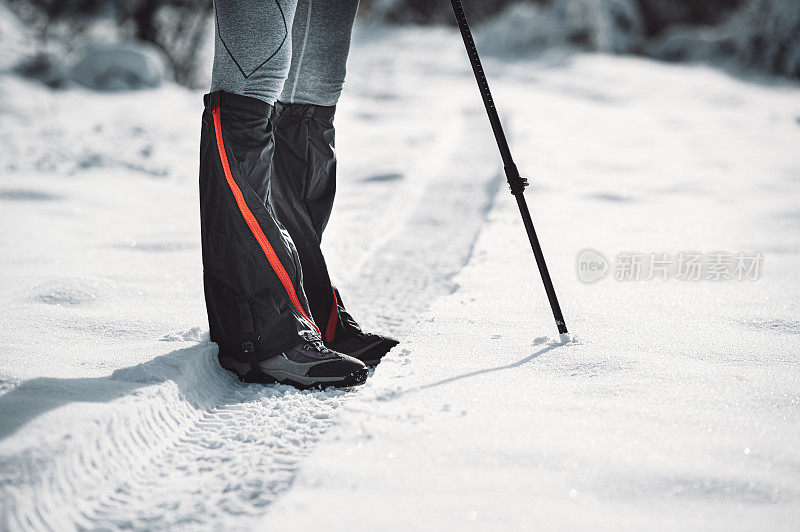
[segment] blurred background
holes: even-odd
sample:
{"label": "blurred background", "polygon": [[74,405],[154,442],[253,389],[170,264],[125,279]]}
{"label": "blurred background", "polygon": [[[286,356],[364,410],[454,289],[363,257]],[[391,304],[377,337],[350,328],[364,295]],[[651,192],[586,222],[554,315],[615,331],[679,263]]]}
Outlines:
{"label": "blurred background", "polygon": [[[755,74],[762,73],[800,79],[800,1],[791,0],[468,0],[465,4],[472,21],[478,28],[479,43],[484,53],[529,56],[553,47],[652,57],[664,61],[705,62]],[[3,0],[0,4],[0,38],[4,51],[1,67],[57,88],[76,80],[95,89],[116,90],[158,85],[164,78],[192,88],[203,88],[208,84],[213,25],[213,8],[210,0]],[[423,0],[362,0],[359,17],[362,24],[453,25],[450,2]]]}

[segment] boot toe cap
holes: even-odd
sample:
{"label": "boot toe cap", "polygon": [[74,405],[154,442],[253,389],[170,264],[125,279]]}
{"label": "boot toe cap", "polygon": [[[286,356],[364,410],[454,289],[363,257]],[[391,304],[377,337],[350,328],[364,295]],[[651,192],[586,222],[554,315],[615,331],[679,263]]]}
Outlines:
{"label": "boot toe cap", "polygon": [[310,377],[343,377],[362,370],[367,370],[364,363],[351,357],[341,356],[340,358],[316,365],[310,368],[307,375]]}

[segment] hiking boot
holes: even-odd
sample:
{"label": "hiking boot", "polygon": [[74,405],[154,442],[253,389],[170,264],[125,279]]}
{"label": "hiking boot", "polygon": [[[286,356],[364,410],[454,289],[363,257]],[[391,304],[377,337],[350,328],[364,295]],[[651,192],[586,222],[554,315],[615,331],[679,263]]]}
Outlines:
{"label": "hiking boot", "polygon": [[364,363],[352,357],[327,349],[320,340],[311,340],[301,342],[292,348],[257,363],[257,367],[254,372],[252,364],[221,356],[220,361],[222,367],[235,373],[243,382],[275,383],[288,384],[300,389],[334,387],[349,387],[361,385],[366,381],[368,370]]}
{"label": "hiking boot", "polygon": [[389,352],[392,348],[399,344],[399,341],[391,337],[358,331],[341,340],[337,340],[333,342],[326,342],[326,346],[330,349],[350,356],[359,360],[368,366],[374,366],[378,364],[383,356]]}

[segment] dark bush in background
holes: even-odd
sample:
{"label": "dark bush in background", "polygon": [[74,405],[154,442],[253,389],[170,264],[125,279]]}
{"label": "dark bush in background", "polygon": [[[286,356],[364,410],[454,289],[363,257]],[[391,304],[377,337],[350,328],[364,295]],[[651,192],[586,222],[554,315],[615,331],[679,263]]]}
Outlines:
{"label": "dark bush in background", "polygon": [[[800,79],[800,0],[464,0],[469,17],[476,26],[501,16],[514,19],[513,3],[526,6],[529,19],[543,14],[539,21],[522,21],[514,26],[520,34],[512,35],[517,52],[535,51],[537,42],[545,46],[566,44],[577,49],[641,54],[668,60],[722,62]],[[204,87],[208,82],[208,59],[202,55],[210,44],[213,14],[212,0],[2,0],[34,31],[40,53],[17,70],[31,75],[38,71],[38,78],[57,86],[65,59],[73,60],[91,44],[116,43],[135,40],[146,42],[159,49],[171,67],[176,82],[193,87]],[[361,0],[360,18],[366,22],[454,25],[450,4],[447,0]],[[495,34],[503,34],[502,24]]]}
{"label": "dark bush in background", "polygon": [[[393,23],[434,24],[453,24],[453,17],[450,2],[445,0],[361,0],[361,11],[371,18]],[[520,1],[518,0],[466,0],[469,15],[472,21],[478,22],[487,19],[501,11],[509,5]],[[539,4],[548,0],[529,0]]]}
{"label": "dark bush in background", "polygon": [[[754,70],[800,79],[800,0],[467,0],[463,0],[469,17],[476,25],[500,16],[504,19],[496,20],[484,47],[512,53],[536,52],[544,47],[565,45],[581,50],[640,54],[672,61],[703,61],[738,68],[744,67]],[[450,3],[444,0],[362,0],[362,10],[366,18],[392,23],[453,24]],[[528,5],[529,9],[515,9],[511,4]]]}
{"label": "dark bush in background", "polygon": [[733,12],[745,4],[745,0],[635,0],[643,17],[646,34],[650,36],[656,36],[671,26],[680,25],[714,25],[723,21]]}
{"label": "dark bush in background", "polygon": [[[715,24],[720,22],[737,8],[744,4],[746,0],[632,0],[634,4],[640,9],[647,34],[655,36],[668,27],[677,24]],[[452,20],[451,4],[445,0],[361,0],[362,10],[371,13],[389,22],[427,24],[449,24]],[[487,19],[501,11],[510,4],[519,2],[519,0],[464,0],[470,19],[477,22]],[[528,4],[547,5],[551,0],[526,0]]]}
{"label": "dark bush in background", "polygon": [[209,36],[210,22],[213,11],[211,0],[7,0],[7,4],[34,33],[41,47],[37,61],[42,62],[47,61],[45,53],[55,55],[57,61],[73,56],[92,44],[108,44],[133,40],[149,43],[159,49],[170,65],[176,82],[193,87],[204,85],[207,81],[202,78],[199,57],[204,39]]}

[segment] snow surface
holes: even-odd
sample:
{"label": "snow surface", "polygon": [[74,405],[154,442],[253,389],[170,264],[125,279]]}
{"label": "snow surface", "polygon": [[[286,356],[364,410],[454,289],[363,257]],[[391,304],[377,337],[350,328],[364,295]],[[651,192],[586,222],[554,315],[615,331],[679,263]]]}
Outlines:
{"label": "snow surface", "polygon": [[[208,336],[202,297],[196,181],[201,94],[170,86],[136,93],[98,94],[76,88],[56,93],[7,75],[0,78],[7,109],[0,121],[0,279],[0,340],[8,352],[0,361],[0,529],[24,529],[466,529],[795,529],[800,516],[800,439],[799,298],[800,89],[796,85],[746,82],[714,70],[599,55],[548,55],[537,60],[486,64],[520,167],[534,182],[527,195],[572,337],[565,343],[557,335],[515,205],[502,182],[496,154],[457,34],[443,30],[363,31],[354,47],[347,86],[337,119],[340,168],[339,195],[324,249],[353,314],[370,328],[398,334],[403,340],[359,391],[300,392],[288,387],[243,385],[219,368]],[[619,252],[758,251],[764,254],[764,276],[755,282],[603,281],[586,286],[576,276],[575,256],[589,246],[611,258]]]}

